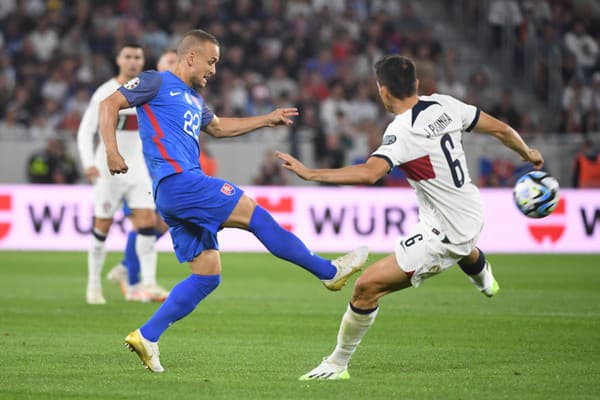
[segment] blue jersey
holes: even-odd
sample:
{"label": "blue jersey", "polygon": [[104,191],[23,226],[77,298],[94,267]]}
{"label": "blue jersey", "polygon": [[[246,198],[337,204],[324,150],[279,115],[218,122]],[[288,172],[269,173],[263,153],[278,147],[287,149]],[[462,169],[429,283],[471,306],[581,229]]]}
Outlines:
{"label": "blue jersey", "polygon": [[176,76],[170,72],[145,71],[118,89],[126,98],[130,105],[136,107],[140,134],[143,145],[143,150],[146,163],[153,181],[153,192],[156,193],[156,189],[161,180],[168,176],[200,167],[199,158],[200,154],[199,141],[200,129],[212,121],[214,114],[204,103],[203,98]]}

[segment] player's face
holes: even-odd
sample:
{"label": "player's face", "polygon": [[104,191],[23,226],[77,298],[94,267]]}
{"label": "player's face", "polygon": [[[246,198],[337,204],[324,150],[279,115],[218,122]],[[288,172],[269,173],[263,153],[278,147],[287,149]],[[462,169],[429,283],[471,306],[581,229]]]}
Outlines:
{"label": "player's face", "polygon": [[141,73],[144,63],[144,57],[143,50],[139,48],[128,47],[124,47],[120,52],[116,60],[117,64],[119,68],[119,73],[125,75],[129,80],[137,76]]}
{"label": "player's face", "polygon": [[170,51],[162,55],[159,60],[157,64],[157,70],[161,72],[164,71],[173,71],[177,62],[177,56],[175,52]]}
{"label": "player's face", "polygon": [[216,73],[216,65],[220,57],[220,50],[218,45],[208,41],[204,41],[193,52],[193,61],[191,65],[191,79],[192,87],[196,90],[206,86],[208,79]]}

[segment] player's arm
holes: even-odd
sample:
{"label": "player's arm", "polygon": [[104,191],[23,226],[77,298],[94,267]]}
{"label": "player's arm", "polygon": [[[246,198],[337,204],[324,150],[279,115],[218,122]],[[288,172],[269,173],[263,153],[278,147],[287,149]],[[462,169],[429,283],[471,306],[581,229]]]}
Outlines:
{"label": "player's arm", "polygon": [[93,184],[99,175],[99,173],[94,163],[94,136],[98,129],[98,103],[94,95],[92,98],[82,117],[77,134],[77,145],[80,158],[84,173],[88,180]]}
{"label": "player's arm", "polygon": [[286,153],[277,151],[276,156],[283,161],[282,167],[294,172],[301,178],[306,180],[334,184],[373,184],[386,175],[390,169],[390,165],[388,161],[380,157],[370,157],[365,163],[336,169],[309,169],[297,159]]}
{"label": "player's arm", "polygon": [[124,160],[119,151],[116,136],[116,127],[118,119],[118,114],[119,110],[131,107],[125,96],[119,91],[115,91],[113,94],[100,103],[99,112],[99,129],[106,149],[107,161],[108,167],[111,175],[123,173],[127,172],[128,168]]}
{"label": "player's arm", "polygon": [[544,160],[541,154],[537,149],[533,149],[528,146],[514,129],[507,124],[495,118],[484,112],[480,112],[479,118],[475,126],[475,130],[489,134],[495,137],[507,147],[518,153],[522,158],[525,161],[531,162],[537,170],[543,166]]}
{"label": "player's arm", "polygon": [[268,114],[254,117],[236,118],[218,117],[215,115],[209,123],[201,128],[206,132],[212,136],[218,138],[239,136],[264,127],[272,127],[280,125],[290,125],[294,123],[290,118],[298,115],[298,109],[293,108],[279,108]]}

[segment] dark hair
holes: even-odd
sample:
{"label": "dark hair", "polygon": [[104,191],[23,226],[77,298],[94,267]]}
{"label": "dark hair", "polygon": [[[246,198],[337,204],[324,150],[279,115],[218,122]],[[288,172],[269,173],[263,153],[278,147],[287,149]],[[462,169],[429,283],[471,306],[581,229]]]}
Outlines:
{"label": "dark hair", "polygon": [[125,43],[120,45],[117,54],[120,54],[123,49],[125,48],[129,48],[142,49],[143,51],[143,47],[141,45],[134,43]]}
{"label": "dark hair", "polygon": [[382,86],[386,86],[391,94],[395,97],[401,100],[416,94],[416,67],[411,59],[398,55],[386,55],[375,63],[375,71],[378,82]]}

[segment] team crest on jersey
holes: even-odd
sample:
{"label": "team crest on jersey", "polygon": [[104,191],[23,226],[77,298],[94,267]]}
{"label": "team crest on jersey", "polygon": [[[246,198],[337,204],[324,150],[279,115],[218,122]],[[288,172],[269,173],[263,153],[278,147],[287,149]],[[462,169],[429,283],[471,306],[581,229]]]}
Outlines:
{"label": "team crest on jersey", "polygon": [[135,88],[139,85],[140,81],[139,77],[137,77],[132,79],[123,85],[126,89],[131,90]]}
{"label": "team crest on jersey", "polygon": [[185,92],[185,94],[184,94],[186,102],[190,105],[192,105],[192,99],[190,95],[188,94],[190,93]]}
{"label": "team crest on jersey", "polygon": [[383,138],[382,144],[385,145],[390,145],[394,143],[397,139],[398,138],[394,135],[385,135]]}
{"label": "team crest on jersey", "polygon": [[221,191],[221,192],[228,196],[235,194],[235,189],[231,184],[227,183],[226,183],[222,186]]}

